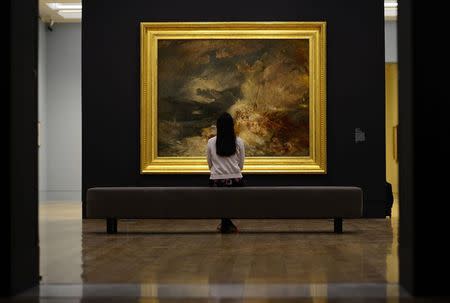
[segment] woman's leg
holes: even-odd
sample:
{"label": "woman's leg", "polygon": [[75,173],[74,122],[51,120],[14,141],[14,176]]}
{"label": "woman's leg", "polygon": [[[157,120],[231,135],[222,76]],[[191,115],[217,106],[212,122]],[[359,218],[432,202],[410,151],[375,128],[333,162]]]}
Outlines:
{"label": "woman's leg", "polygon": [[[222,227],[226,227],[223,230],[228,233],[233,233],[238,232],[238,230],[236,226],[234,224],[231,219],[227,218],[223,219],[222,220]],[[229,180],[228,179],[227,186],[232,187],[240,187],[244,186],[244,183],[242,178],[238,178]]]}
{"label": "woman's leg", "polygon": [[[243,186],[243,184],[242,179],[225,179],[211,180],[210,178],[209,185],[212,187],[238,187]],[[221,223],[218,227],[218,230],[222,233],[235,233],[239,230],[237,228],[229,218],[223,218],[221,219]]]}
{"label": "woman's leg", "polygon": [[[222,218],[221,221],[221,223],[217,226],[217,230],[223,233],[225,233],[228,229],[229,224],[230,220],[226,218]],[[225,182],[223,181],[225,180],[215,179],[210,179],[209,182],[209,186],[212,187],[224,187]]]}
{"label": "woman's leg", "polygon": [[222,218],[221,220],[220,227],[220,231],[224,231],[228,228],[230,221],[230,220],[226,218]]}
{"label": "woman's leg", "polygon": [[226,218],[223,218],[221,221],[221,225],[220,229],[221,233],[235,233],[239,230],[237,228],[230,219]]}

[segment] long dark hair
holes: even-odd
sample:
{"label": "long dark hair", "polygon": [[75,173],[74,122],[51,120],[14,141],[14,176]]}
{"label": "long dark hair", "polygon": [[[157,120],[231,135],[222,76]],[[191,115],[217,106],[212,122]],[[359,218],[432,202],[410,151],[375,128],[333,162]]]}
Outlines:
{"label": "long dark hair", "polygon": [[217,130],[216,147],[216,151],[217,155],[222,156],[230,156],[236,153],[236,137],[234,129],[234,122],[232,117],[229,113],[225,112],[217,119]]}

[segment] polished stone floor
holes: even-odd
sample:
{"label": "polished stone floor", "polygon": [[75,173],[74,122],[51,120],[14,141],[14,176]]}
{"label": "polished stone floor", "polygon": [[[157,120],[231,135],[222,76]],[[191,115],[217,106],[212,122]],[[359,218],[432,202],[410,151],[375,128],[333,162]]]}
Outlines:
{"label": "polished stone floor", "polygon": [[111,299],[99,298],[89,298],[83,297],[82,299],[68,298],[17,298],[5,300],[0,299],[0,302],[33,303],[449,303],[449,298],[387,298],[383,299],[379,298],[370,298],[366,299],[358,298],[286,298],[267,299],[241,298],[237,299],[229,298],[211,298],[189,299],[171,299],[149,298],[115,298]]}
{"label": "polished stone floor", "polygon": [[393,219],[361,219],[344,221],[344,234],[334,234],[332,220],[236,220],[240,234],[223,235],[216,232],[217,220],[121,220],[118,225],[119,233],[115,235],[105,234],[105,220],[81,220],[81,203],[53,202],[40,204],[41,286],[20,297],[22,300],[40,297],[41,302],[72,302],[83,298],[81,302],[99,302],[105,297],[110,297],[119,302],[411,302],[412,298],[398,286],[398,212],[395,208]]}
{"label": "polished stone floor", "polygon": [[119,233],[115,235],[105,234],[105,220],[81,220],[81,208],[79,203],[43,203],[40,208],[40,238],[42,283],[201,283],[388,283],[398,283],[397,232],[398,218],[344,220],[344,234],[334,234],[332,220],[235,220],[240,229],[240,234],[223,235],[216,232],[217,220],[121,220],[118,225]]}

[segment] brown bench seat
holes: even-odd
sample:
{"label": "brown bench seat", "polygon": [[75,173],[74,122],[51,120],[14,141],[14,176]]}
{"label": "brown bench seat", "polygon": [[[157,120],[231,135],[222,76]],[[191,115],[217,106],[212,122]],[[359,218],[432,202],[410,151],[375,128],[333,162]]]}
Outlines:
{"label": "brown bench seat", "polygon": [[97,187],[88,189],[86,201],[87,218],[98,219],[107,219],[107,233],[117,233],[117,219],[217,219],[221,218],[244,219],[319,219],[330,218],[334,219],[334,231],[338,233],[342,232],[342,219],[347,218],[359,218],[362,214],[362,190],[357,187],[329,186],[272,186],[268,187],[245,187],[225,188],[203,187]]}

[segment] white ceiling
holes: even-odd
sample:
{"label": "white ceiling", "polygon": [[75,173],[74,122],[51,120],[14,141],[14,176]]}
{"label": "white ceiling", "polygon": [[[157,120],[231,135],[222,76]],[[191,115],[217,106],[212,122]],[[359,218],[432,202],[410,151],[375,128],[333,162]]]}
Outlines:
{"label": "white ceiling", "polygon": [[[77,23],[81,22],[81,18],[73,19],[69,19],[65,18],[58,14],[58,11],[50,9],[47,5],[47,3],[55,3],[53,2],[62,3],[81,3],[81,0],[39,0],[40,17],[43,22],[49,23],[52,21],[56,23]],[[397,0],[384,0],[385,6],[385,20],[397,20],[397,10],[396,6]]]}
{"label": "white ceiling", "polygon": [[81,5],[81,0],[39,0],[39,11],[41,20],[46,23],[50,23],[52,21],[56,23],[79,23],[81,22],[81,18],[72,19],[66,18],[64,18],[60,15],[59,15],[57,10],[52,10],[49,6],[48,8],[47,3],[80,3]]}
{"label": "white ceiling", "polygon": [[398,1],[396,0],[384,0],[384,5],[385,7],[384,12],[385,20],[387,20],[392,21],[397,20],[397,5]]}

